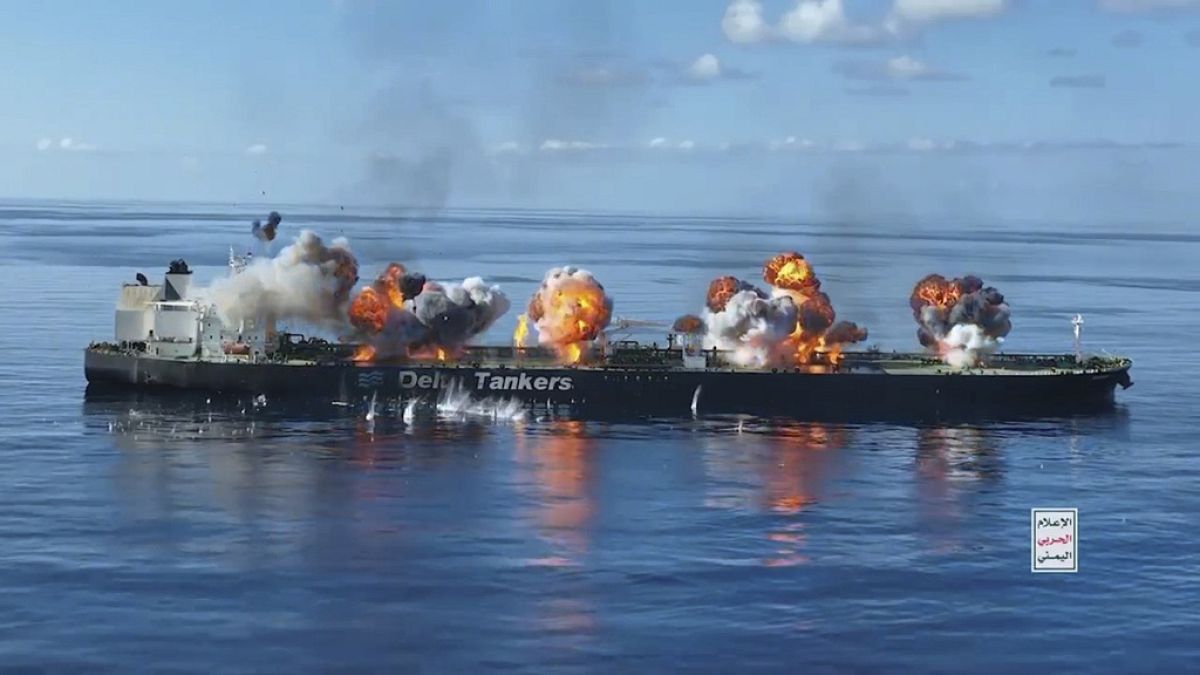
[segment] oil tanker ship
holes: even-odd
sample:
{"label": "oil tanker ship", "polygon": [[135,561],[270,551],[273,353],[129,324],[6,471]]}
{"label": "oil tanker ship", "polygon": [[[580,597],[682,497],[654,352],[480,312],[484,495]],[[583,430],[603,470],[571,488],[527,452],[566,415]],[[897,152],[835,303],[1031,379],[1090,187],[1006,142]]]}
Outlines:
{"label": "oil tanker ship", "polygon": [[[957,367],[936,354],[841,350],[813,350],[802,363],[747,364],[732,350],[704,346],[694,334],[669,333],[664,346],[600,339],[572,344],[572,356],[565,360],[561,349],[542,346],[460,346],[449,353],[441,347],[384,355],[368,342],[333,341],[275,330],[273,321],[244,318],[234,322],[189,294],[190,271],[182,260],[173,263],[162,284],[151,285],[144,277],[123,287],[116,308],[114,341],[95,342],[85,349],[85,372],[90,387],[194,390],[217,393],[323,398],[334,401],[355,401],[374,396],[433,397],[452,388],[480,397],[511,397],[539,405],[671,413],[738,412],[820,418],[844,417],[888,419],[906,417],[1053,415],[1102,410],[1114,404],[1116,386],[1129,387],[1130,359],[1072,354],[991,354],[982,362]],[[237,275],[246,263],[231,254],[231,274]]]}

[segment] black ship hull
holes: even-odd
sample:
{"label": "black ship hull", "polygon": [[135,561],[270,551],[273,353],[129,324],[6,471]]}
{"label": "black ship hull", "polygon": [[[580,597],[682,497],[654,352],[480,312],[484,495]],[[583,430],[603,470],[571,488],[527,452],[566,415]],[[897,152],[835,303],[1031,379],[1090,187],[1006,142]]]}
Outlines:
{"label": "black ship hull", "polygon": [[1128,362],[1113,367],[1030,373],[913,372],[902,374],[871,368],[817,372],[722,369],[651,369],[631,367],[493,366],[434,363],[369,363],[335,362],[321,364],[222,362],[155,358],[129,353],[90,349],[85,352],[85,373],[91,388],[168,388],[216,393],[320,398],[352,402],[369,396],[430,397],[455,386],[474,396],[513,397],[538,405],[675,414],[698,412],[773,414],[812,419],[882,419],[960,417],[1050,416],[1101,411],[1113,407],[1115,387],[1129,385]]}

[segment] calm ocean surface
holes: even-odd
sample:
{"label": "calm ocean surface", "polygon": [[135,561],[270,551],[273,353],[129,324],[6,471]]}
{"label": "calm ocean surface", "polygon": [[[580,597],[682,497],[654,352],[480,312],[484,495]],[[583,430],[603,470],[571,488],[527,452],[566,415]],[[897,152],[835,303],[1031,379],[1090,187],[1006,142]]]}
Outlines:
{"label": "calm ocean surface", "polygon": [[[249,401],[165,397],[85,398],[81,351],[90,340],[111,338],[116,289],[140,270],[157,283],[172,258],[186,257],[201,282],[223,272],[229,246],[250,247],[249,222],[270,207],[5,202],[0,204],[0,449],[0,668],[221,672],[331,670],[421,671],[858,672],[1183,672],[1200,662],[1200,466],[1197,460],[1200,305],[1200,238],[1194,227],[1064,227],[1053,224],[858,226],[749,219],[672,218],[552,212],[470,211],[415,218],[382,211],[277,206],[285,216],[276,249],[304,227],[349,238],[367,278],[393,258],[438,280],[480,274],[501,284],[519,308],[550,266],[571,263],[592,269],[614,297],[619,317],[665,321],[700,308],[708,280],[724,273],[760,282],[759,265],[779,250],[798,249],[811,259],[841,317],[869,326],[872,345],[903,350],[917,347],[906,296],[925,273],[978,274],[1006,294],[1014,312],[1008,351],[1070,351],[1070,315],[1083,313],[1085,348],[1131,356],[1134,382],[1111,415],[968,425],[824,424],[721,415],[618,422],[530,416],[525,422],[403,420],[389,411],[369,430],[361,408],[297,411],[276,400],[257,410]],[[1029,509],[1048,505],[1079,508],[1079,574],[1030,574]],[[488,337],[506,343],[516,320],[511,311]]]}

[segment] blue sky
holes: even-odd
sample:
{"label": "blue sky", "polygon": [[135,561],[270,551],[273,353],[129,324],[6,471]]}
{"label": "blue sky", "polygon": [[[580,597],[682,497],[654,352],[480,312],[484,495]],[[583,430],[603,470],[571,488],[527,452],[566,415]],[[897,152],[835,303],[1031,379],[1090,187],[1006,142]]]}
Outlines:
{"label": "blue sky", "polygon": [[1147,211],[1162,220],[1186,218],[1198,204],[1191,194],[1200,170],[1200,0],[735,0],[370,2],[351,0],[170,3],[3,2],[0,26],[0,197],[257,201],[788,213],[803,217],[965,217],[994,212],[1009,217],[1133,217]]}

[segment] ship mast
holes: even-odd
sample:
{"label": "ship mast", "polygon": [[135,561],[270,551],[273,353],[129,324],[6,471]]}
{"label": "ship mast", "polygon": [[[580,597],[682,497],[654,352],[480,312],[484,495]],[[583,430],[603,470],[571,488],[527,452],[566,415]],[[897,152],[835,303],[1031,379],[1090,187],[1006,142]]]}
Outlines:
{"label": "ship mast", "polygon": [[238,274],[245,269],[252,254],[248,252],[245,256],[238,256],[235,252],[234,247],[230,246],[228,265],[231,276]]}
{"label": "ship mast", "polygon": [[1074,344],[1074,348],[1075,358],[1077,362],[1082,362],[1081,336],[1082,326],[1084,322],[1083,318],[1081,314],[1076,314],[1073,318],[1071,322],[1073,326]]}

